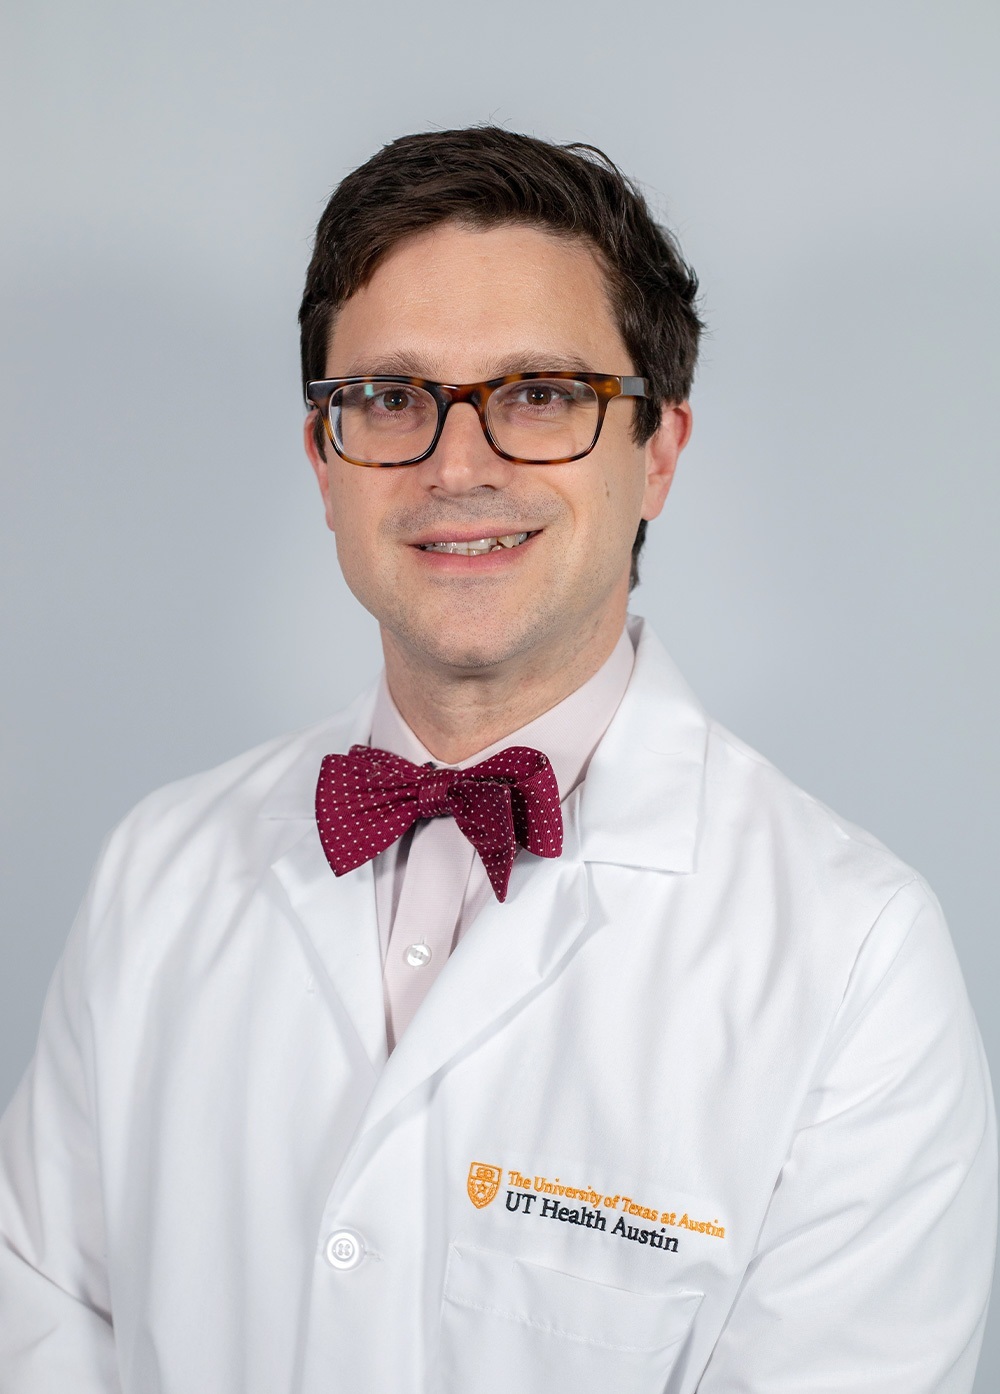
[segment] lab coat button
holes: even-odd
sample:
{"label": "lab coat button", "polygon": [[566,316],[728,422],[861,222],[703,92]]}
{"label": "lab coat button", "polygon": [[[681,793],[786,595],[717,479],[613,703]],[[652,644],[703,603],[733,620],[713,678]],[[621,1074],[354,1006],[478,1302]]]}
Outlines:
{"label": "lab coat button", "polygon": [[334,1269],[345,1271],[357,1267],[361,1262],[365,1253],[365,1246],[361,1236],[351,1230],[344,1229],[333,1232],[328,1238],[325,1251],[327,1260]]}

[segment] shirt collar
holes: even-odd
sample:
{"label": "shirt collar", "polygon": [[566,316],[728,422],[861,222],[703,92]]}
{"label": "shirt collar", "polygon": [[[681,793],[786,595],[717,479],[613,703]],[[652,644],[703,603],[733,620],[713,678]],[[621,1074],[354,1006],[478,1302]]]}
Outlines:
{"label": "shirt collar", "polygon": [[[709,725],[705,714],[646,621],[632,616],[627,627],[635,647],[634,669],[627,691],[589,763],[586,751],[581,758],[576,780],[588,775],[565,806],[567,849],[576,848],[583,860],[683,873],[693,871],[704,786]],[[317,772],[323,755],[370,739],[378,689],[372,688],[336,717],[264,749],[274,753],[258,755],[261,813],[266,818],[307,820],[313,823]],[[576,693],[545,716],[567,707]],[[503,741],[507,745],[535,724]]]}
{"label": "shirt collar", "polygon": [[[591,758],[621,702],[631,678],[635,656],[632,640],[626,628],[606,661],[587,682],[549,710],[512,733],[455,765],[465,769],[512,745],[525,745],[545,752],[552,765],[563,800],[584,780]],[[393,700],[383,672],[378,688],[371,725],[371,744],[419,764],[438,763],[405,722]]]}

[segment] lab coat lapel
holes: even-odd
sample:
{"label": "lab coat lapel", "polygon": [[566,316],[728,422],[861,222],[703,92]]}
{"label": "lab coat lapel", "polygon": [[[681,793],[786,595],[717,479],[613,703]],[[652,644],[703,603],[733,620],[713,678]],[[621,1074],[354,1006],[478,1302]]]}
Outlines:
{"label": "lab coat lapel", "polygon": [[559,860],[544,860],[523,852],[518,854],[505,903],[489,902],[460,941],[387,1062],[365,1113],[364,1130],[373,1127],[415,1088],[494,1029],[545,982],[570,950],[588,921],[587,873],[580,859],[576,810],[579,800],[574,796],[567,811],[564,850]]}
{"label": "lab coat lapel", "polygon": [[299,753],[264,804],[263,817],[287,823],[290,840],[270,865],[301,930],[320,986],[338,1012],[345,1013],[365,1059],[374,1073],[380,1069],[387,1056],[381,962],[375,904],[373,870],[370,862],[339,878],[333,874],[320,843],[314,816],[315,787],[322,755],[368,740],[374,692],[370,691],[341,717],[303,734]]}
{"label": "lab coat lapel", "polygon": [[325,857],[314,824],[271,866],[304,932],[324,992],[335,1000],[350,1020],[371,1069],[378,1070],[387,1055],[381,962],[375,911],[373,873],[370,863],[336,879]]}

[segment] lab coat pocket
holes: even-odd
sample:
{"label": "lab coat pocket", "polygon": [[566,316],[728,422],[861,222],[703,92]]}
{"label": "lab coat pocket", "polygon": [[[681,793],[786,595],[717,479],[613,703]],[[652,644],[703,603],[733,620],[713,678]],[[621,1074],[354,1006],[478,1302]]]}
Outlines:
{"label": "lab coat pocket", "polygon": [[688,1289],[662,1293],[634,1292],[568,1274],[498,1252],[453,1244],[450,1248],[443,1295],[439,1382],[433,1387],[445,1394],[559,1394],[559,1390],[582,1394],[662,1394],[703,1294]]}

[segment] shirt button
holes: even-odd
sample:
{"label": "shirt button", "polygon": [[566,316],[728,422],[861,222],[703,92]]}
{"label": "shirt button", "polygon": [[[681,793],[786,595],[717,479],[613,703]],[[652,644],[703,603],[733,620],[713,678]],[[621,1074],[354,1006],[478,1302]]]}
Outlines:
{"label": "shirt button", "polygon": [[342,1271],[353,1269],[361,1263],[365,1253],[364,1241],[357,1233],[347,1229],[342,1229],[330,1234],[326,1244],[325,1253],[327,1260],[333,1268]]}
{"label": "shirt button", "polygon": [[430,960],[433,952],[428,944],[422,942],[408,947],[404,955],[405,961],[410,967],[419,968],[425,966]]}

